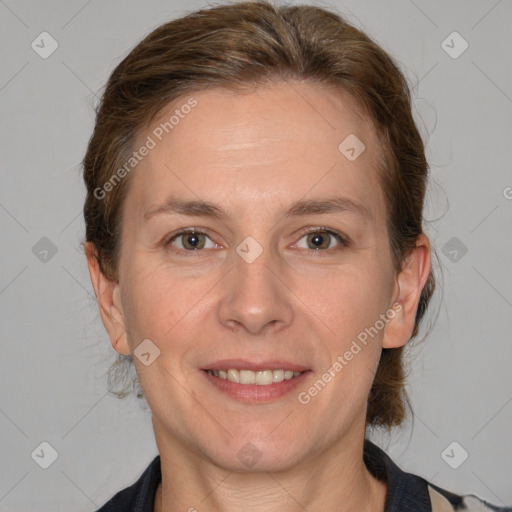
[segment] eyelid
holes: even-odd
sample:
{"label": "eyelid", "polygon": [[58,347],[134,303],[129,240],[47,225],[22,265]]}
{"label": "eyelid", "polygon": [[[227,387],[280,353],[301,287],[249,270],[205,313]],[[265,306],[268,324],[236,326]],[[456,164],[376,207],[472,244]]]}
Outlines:
{"label": "eyelid", "polygon": [[[210,232],[207,228],[191,227],[183,228],[173,233],[164,239],[163,243],[164,247],[169,246],[171,242],[178,238],[182,235],[189,234],[203,234],[207,236],[213,241],[212,237],[210,236]],[[193,253],[197,251],[185,251],[180,249],[176,249],[177,251],[182,252],[186,252]],[[222,245],[215,242],[214,243],[218,246],[222,247]]]}
{"label": "eyelid", "polygon": [[[300,232],[299,239],[298,241],[308,234],[326,232],[334,236],[338,240],[340,247],[347,247],[351,245],[351,241],[350,238],[338,230],[324,226],[313,226],[315,227],[310,227]],[[191,234],[193,233],[205,235],[221,249],[223,245],[215,243],[209,233],[211,232],[206,228],[187,227],[189,228],[183,228],[173,233],[164,240],[163,244],[166,248],[176,239],[185,234]],[[309,249],[302,249],[311,253],[325,253],[330,254],[337,248],[332,248],[327,250]],[[202,251],[177,249],[175,247],[173,250],[182,254],[187,253],[195,254]]]}
{"label": "eyelid", "polygon": [[[351,245],[351,241],[349,237],[344,234],[336,229],[323,226],[316,226],[311,228],[306,228],[306,230],[301,232],[299,240],[305,236],[312,233],[317,233],[326,232],[334,236],[338,241],[340,246],[347,247]],[[306,249],[304,250],[314,253],[327,253],[326,255],[330,254],[337,249],[335,248],[326,250]]]}

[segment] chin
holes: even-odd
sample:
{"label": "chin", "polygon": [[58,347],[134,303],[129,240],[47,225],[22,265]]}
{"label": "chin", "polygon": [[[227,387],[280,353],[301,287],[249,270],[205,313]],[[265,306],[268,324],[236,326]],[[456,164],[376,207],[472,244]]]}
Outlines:
{"label": "chin", "polygon": [[222,451],[216,451],[212,452],[211,446],[221,447],[221,443],[215,443],[207,447],[206,452],[213,463],[227,470],[239,473],[272,472],[286,471],[294,466],[304,456],[305,450],[301,443],[296,443],[296,446],[285,443],[291,439],[275,439],[271,441],[265,439],[248,436],[244,439],[239,438],[234,442],[232,438]]}

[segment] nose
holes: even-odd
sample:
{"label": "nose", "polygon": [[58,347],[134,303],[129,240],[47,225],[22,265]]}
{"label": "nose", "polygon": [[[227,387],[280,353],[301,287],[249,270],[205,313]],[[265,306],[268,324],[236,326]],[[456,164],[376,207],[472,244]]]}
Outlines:
{"label": "nose", "polygon": [[233,265],[232,269],[225,278],[222,288],[222,294],[218,309],[219,319],[222,324],[233,330],[245,329],[249,333],[255,335],[262,335],[269,331],[275,332],[291,324],[293,317],[293,310],[292,305],[293,293],[286,284],[285,279],[284,264],[279,262],[277,258],[273,258],[265,249],[255,260],[245,259],[237,253],[232,256]]}

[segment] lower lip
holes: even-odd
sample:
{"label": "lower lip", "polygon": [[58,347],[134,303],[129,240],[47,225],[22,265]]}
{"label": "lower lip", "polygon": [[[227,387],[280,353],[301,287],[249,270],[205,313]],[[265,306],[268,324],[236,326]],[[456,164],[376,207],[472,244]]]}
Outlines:
{"label": "lower lip", "polygon": [[221,391],[237,400],[248,403],[255,403],[268,402],[282,397],[292,391],[305,380],[312,370],[305,371],[300,375],[291,379],[280,382],[267,385],[245,384],[235,383],[225,379],[211,375],[206,370],[200,370],[211,384]]}

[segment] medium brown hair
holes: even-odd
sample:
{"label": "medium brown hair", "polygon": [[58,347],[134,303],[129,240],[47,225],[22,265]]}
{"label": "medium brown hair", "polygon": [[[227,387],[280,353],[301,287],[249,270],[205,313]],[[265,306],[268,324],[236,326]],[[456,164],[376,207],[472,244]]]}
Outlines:
{"label": "medium brown hair", "polygon": [[[422,216],[428,171],[423,142],[412,115],[410,91],[404,76],[391,57],[375,42],[336,13],[310,5],[278,6],[266,1],[227,4],[197,11],[159,26],[140,42],[120,63],[111,74],[96,112],[96,123],[83,162],[83,174],[87,192],[84,208],[87,242],[93,242],[101,271],[111,280],[118,281],[118,265],[121,242],[122,207],[131,181],[129,173],[100,198],[98,192],[129,159],[133,152],[136,138],[169,103],[196,91],[222,87],[240,90],[275,80],[299,79],[329,86],[349,93],[374,123],[380,144],[379,178],[386,201],[388,234],[394,268],[398,273],[422,231]],[[384,349],[368,398],[367,427],[400,425],[405,417],[405,404],[412,410],[405,388],[404,347]],[[132,356],[119,355],[109,374],[109,390],[120,397],[125,396],[130,383],[139,397],[143,396],[135,375],[129,381],[126,371],[129,365],[133,371]],[[435,279],[432,270],[420,298],[411,339],[417,336],[420,324],[435,288]],[[122,391],[111,391],[110,383],[123,383]]]}

